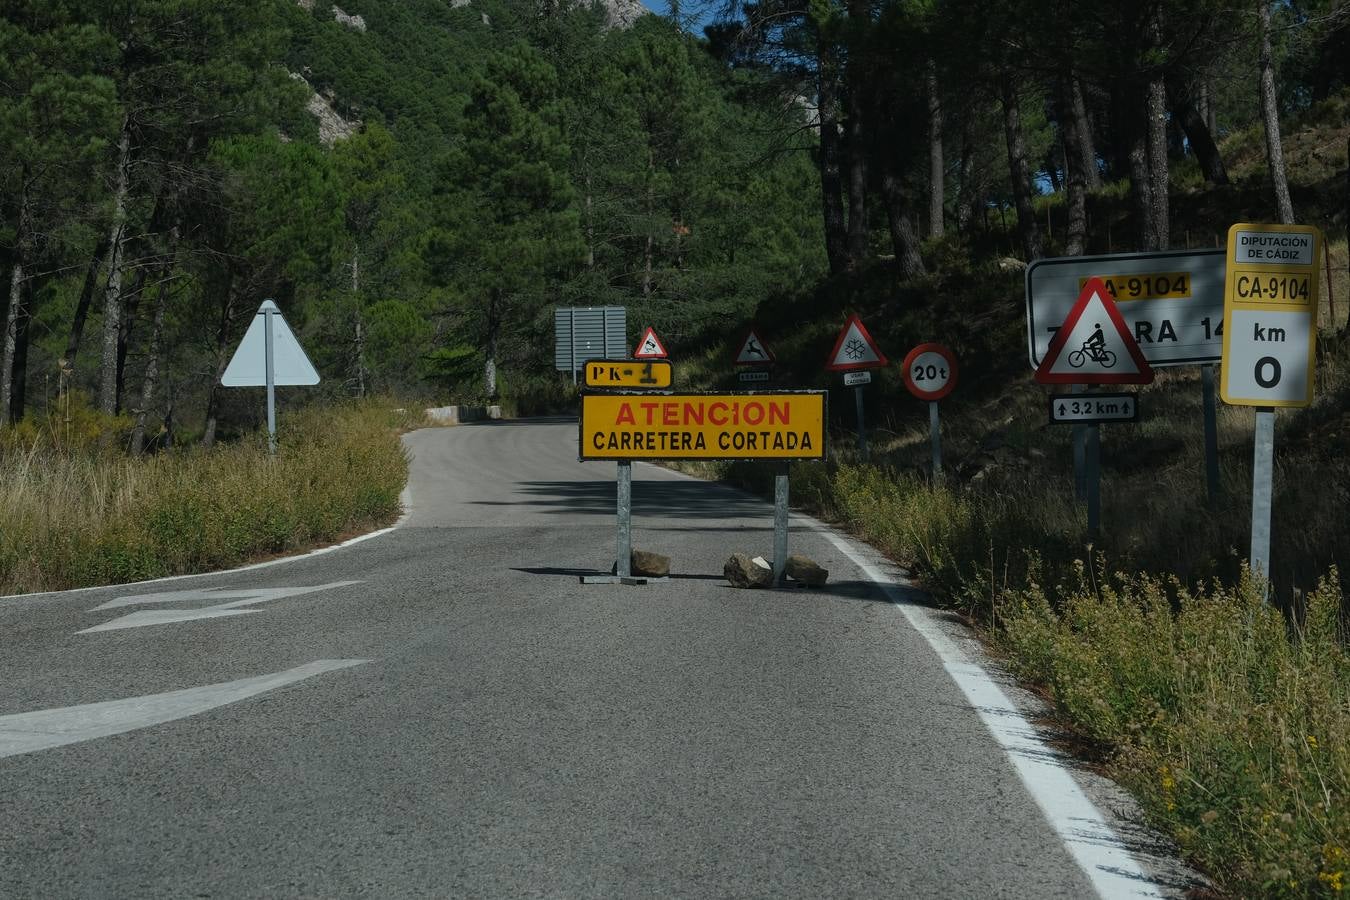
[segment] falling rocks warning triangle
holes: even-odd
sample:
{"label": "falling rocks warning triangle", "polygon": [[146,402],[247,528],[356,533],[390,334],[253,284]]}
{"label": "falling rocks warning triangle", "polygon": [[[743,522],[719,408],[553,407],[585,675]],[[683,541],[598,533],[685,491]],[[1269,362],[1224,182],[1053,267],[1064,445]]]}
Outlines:
{"label": "falling rocks warning triangle", "polygon": [[266,385],[266,312],[271,311],[274,385],[314,385],[320,383],[319,375],[273,301],[265,300],[259,308],[220,380],[221,385],[229,387],[257,387]]}
{"label": "falling rocks warning triangle", "polygon": [[886,367],[888,361],[862,323],[856,314],[849,318],[839,335],[826,367],[830,371],[844,371]]}
{"label": "falling rocks warning triangle", "polygon": [[1102,281],[1094,277],[1086,282],[1075,304],[1054,337],[1034,376],[1038,382],[1049,384],[1147,384],[1153,381],[1154,375]]}
{"label": "falling rocks warning triangle", "polygon": [[775,361],[775,356],[752,328],[745,336],[733,361],[733,365],[764,365]]}
{"label": "falling rocks warning triangle", "polygon": [[632,355],[636,359],[668,359],[668,354],[663,344],[652,327],[648,327],[641,337]]}

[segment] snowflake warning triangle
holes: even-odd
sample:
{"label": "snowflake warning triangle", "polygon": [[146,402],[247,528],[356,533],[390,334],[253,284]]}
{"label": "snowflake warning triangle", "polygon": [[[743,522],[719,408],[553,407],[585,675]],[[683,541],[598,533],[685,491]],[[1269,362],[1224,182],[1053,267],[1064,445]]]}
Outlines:
{"label": "snowflake warning triangle", "polygon": [[668,353],[652,327],[649,326],[642,335],[632,355],[636,359],[668,359]]}
{"label": "snowflake warning triangle", "polygon": [[1086,282],[1074,306],[1053,338],[1045,356],[1034,375],[1038,382],[1048,384],[1149,384],[1155,376],[1101,279],[1094,277]]}
{"label": "snowflake warning triangle", "polygon": [[765,365],[775,361],[775,356],[752,328],[745,336],[733,361],[733,365]]}
{"label": "snowflake warning triangle", "polygon": [[826,367],[830,371],[844,371],[886,367],[888,361],[862,323],[856,314],[851,316],[839,335]]}

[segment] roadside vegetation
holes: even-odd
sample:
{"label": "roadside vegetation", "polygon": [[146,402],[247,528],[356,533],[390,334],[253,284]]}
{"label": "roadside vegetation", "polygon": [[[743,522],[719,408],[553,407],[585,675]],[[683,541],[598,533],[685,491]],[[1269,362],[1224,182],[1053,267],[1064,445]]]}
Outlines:
{"label": "roadside vegetation", "polygon": [[399,431],[416,423],[389,410],[392,404],[371,401],[335,406],[315,406],[281,417],[277,455],[269,456],[265,432],[250,434],[231,444],[166,450],[149,456],[129,457],[115,443],[133,427],[129,419],[104,416],[75,401],[66,413],[28,420],[0,435],[0,507],[5,513],[0,535],[0,596],[130,581],[215,569],[316,546],[391,523],[400,512],[399,497],[406,480],[407,461],[399,441]]}
{"label": "roadside vegetation", "polygon": [[[1320,299],[1316,403],[1278,414],[1271,582],[1255,584],[1246,569],[1251,520],[1252,410],[1219,404],[1220,493],[1211,499],[1206,490],[1201,379],[1197,368],[1168,369],[1141,392],[1139,422],[1102,428],[1102,533],[1089,544],[1085,505],[1075,498],[1070,428],[1047,425],[1046,389],[1034,382],[1027,364],[1022,266],[1000,255],[997,225],[983,253],[961,238],[927,242],[928,273],[898,284],[876,269],[849,274],[760,311],[761,334],[778,355],[782,384],[829,388],[835,431],[829,462],[793,465],[792,503],[867,540],[912,573],[938,603],[964,614],[1011,669],[1050,703],[1066,743],[1136,794],[1150,823],[1172,838],[1224,895],[1247,897],[1341,897],[1350,886],[1350,616],[1341,574],[1350,566],[1350,467],[1350,345],[1343,151],[1350,133],[1345,90],[1290,120],[1291,188],[1307,220],[1323,226],[1331,253]],[[908,396],[895,367],[877,371],[865,395],[871,457],[864,465],[854,447],[853,396],[821,368],[846,311],[858,311],[893,362],[915,343],[934,339],[955,348],[962,368],[958,388],[942,405],[944,478],[935,484],[931,471],[927,405]],[[1221,145],[1233,183],[1203,188],[1175,172],[1172,227],[1192,247],[1213,247],[1231,222],[1264,220],[1265,191],[1260,128],[1233,133]],[[1133,214],[1125,188],[1109,183],[1089,196],[1092,252],[1125,251]],[[729,363],[732,339],[676,366],[687,387],[737,388]],[[769,494],[772,470],[752,463],[694,463],[680,467]],[[1058,230],[1063,194],[1040,197],[1036,213]],[[1001,253],[1013,249],[1010,222]]]}

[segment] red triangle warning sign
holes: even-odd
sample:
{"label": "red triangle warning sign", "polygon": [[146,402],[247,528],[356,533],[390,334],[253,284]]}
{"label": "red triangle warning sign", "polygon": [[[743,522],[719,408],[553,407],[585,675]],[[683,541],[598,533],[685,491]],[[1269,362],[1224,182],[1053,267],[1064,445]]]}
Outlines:
{"label": "red triangle warning sign", "polygon": [[733,364],[738,366],[749,365],[766,365],[775,361],[774,355],[752,327],[747,333],[741,343],[738,351],[733,360]]}
{"label": "red triangle warning sign", "polygon": [[1101,279],[1093,277],[1086,282],[1074,306],[1053,338],[1045,356],[1035,373],[1036,381],[1047,384],[1148,384],[1154,380],[1154,375]]}
{"label": "red triangle warning sign", "polygon": [[830,371],[845,371],[885,367],[889,363],[856,314],[851,316],[841,331],[825,368]]}
{"label": "red triangle warning sign", "polygon": [[632,355],[636,359],[668,359],[668,354],[663,344],[656,334],[653,328],[649,326],[642,335]]}

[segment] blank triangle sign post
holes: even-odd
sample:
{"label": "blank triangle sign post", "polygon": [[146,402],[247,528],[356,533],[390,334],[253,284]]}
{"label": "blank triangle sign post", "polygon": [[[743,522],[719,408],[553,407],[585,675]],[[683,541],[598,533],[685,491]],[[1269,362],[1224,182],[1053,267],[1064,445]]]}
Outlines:
{"label": "blank triangle sign post", "polygon": [[267,322],[269,310],[271,315],[273,371],[273,385],[318,385],[320,377],[274,302],[266,299],[258,310],[219,382],[226,387],[266,387]]}
{"label": "blank triangle sign post", "polygon": [[839,335],[826,367],[830,371],[847,371],[863,369],[882,368],[888,365],[887,359],[868,332],[858,316],[854,314],[848,320]]}
{"label": "blank triangle sign post", "polygon": [[1074,306],[1053,338],[1046,354],[1035,373],[1036,381],[1046,384],[1148,384],[1154,380],[1154,374],[1118,310],[1114,300],[1101,279],[1094,277],[1087,280]]}
{"label": "blank triangle sign post", "polygon": [[280,385],[312,385],[320,383],[319,375],[273,301],[269,299],[262,303],[235,353],[221,378],[221,385],[232,387],[265,387],[269,444],[269,452],[276,453],[276,417],[275,386]]}
{"label": "blank triangle sign post", "polygon": [[633,359],[668,359],[668,354],[663,344],[650,325],[644,332],[633,353]]}
{"label": "blank triangle sign post", "polygon": [[752,328],[745,336],[732,363],[738,366],[767,365],[775,361],[774,354]]}

